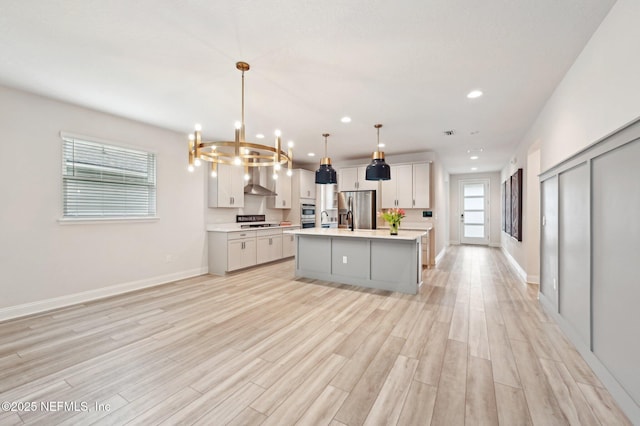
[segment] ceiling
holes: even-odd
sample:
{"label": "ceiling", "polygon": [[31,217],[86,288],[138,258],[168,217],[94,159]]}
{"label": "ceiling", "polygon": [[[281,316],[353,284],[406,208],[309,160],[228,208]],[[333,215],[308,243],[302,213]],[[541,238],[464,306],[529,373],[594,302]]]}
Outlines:
{"label": "ceiling", "polygon": [[[241,60],[250,63],[252,69],[246,73],[246,116],[247,140],[271,145],[275,128],[281,129],[284,141],[294,140],[296,161],[317,162],[324,152],[322,133],[329,132],[329,155],[334,161],[360,159],[365,163],[376,145],[375,123],[383,123],[380,139],[387,155],[434,150],[450,173],[497,171],[504,167],[554,89],[616,0],[347,0],[173,0],[83,0],[0,0],[0,83],[185,133],[185,142],[195,123],[202,123],[205,139],[233,140],[234,122],[240,118],[241,76],[234,63]],[[485,92],[481,98],[469,99],[465,95],[475,88]],[[468,150],[480,150],[478,160],[470,160]],[[254,137],[258,132],[267,135],[261,142]],[[341,123],[342,116],[352,117],[351,123]],[[446,130],[456,130],[453,136],[443,135]],[[306,157],[313,150],[315,158]]]}

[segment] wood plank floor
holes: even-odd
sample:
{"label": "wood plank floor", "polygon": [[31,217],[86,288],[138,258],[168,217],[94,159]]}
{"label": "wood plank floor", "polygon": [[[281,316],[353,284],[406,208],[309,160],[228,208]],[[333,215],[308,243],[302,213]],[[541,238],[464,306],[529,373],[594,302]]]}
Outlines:
{"label": "wood plank floor", "polygon": [[519,283],[499,249],[463,246],[450,248],[436,269],[424,271],[425,283],[416,297],[309,280],[293,280],[293,260],[272,264],[224,277],[204,276],[0,324],[0,401],[37,403],[34,410],[0,411],[0,424],[87,424],[316,425],[553,425],[630,424],[603,386],[553,322],[538,306],[535,289]]}

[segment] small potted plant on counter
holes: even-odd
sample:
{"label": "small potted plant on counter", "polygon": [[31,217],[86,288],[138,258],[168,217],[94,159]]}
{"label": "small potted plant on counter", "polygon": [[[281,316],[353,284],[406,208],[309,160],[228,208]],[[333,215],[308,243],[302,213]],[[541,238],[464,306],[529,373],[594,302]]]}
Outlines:
{"label": "small potted plant on counter", "polygon": [[405,211],[400,208],[392,208],[385,211],[377,213],[389,224],[390,228],[390,235],[398,235],[398,229],[400,225],[401,221],[405,216]]}

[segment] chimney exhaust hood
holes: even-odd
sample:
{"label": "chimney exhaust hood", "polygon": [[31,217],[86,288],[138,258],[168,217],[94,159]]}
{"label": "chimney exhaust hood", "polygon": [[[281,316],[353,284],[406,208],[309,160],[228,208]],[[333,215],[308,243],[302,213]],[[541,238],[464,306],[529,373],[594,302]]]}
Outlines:
{"label": "chimney exhaust hood", "polygon": [[260,170],[264,167],[249,167],[249,179],[244,189],[244,193],[249,195],[268,196],[275,196],[278,194],[273,191],[265,187],[260,184],[261,175]]}

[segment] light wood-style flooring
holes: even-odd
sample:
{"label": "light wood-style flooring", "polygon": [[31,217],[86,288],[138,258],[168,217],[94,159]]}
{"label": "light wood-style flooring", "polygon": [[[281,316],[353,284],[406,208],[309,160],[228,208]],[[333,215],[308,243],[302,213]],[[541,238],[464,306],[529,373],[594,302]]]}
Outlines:
{"label": "light wood-style flooring", "polygon": [[293,280],[293,261],[276,263],[224,277],[203,276],[87,304],[75,306],[27,318],[0,323],[0,402],[75,402],[78,407],[53,405],[54,410],[0,411],[0,425],[26,424],[253,425],[529,425],[630,425],[598,379],[536,301],[536,290],[519,282],[499,250],[483,247],[451,247],[436,269],[424,271],[425,283],[416,297],[307,280]]}

